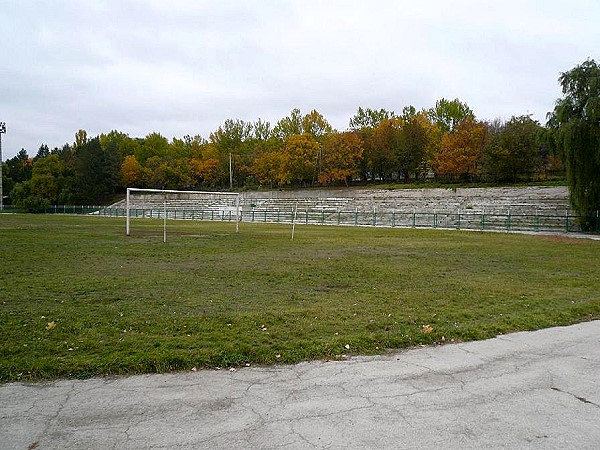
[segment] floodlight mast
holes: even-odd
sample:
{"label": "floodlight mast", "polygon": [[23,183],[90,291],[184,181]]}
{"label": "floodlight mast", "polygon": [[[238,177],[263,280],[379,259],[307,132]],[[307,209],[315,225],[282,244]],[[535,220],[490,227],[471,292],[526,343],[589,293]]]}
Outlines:
{"label": "floodlight mast", "polygon": [[0,212],[4,211],[3,210],[3,194],[2,173],[3,164],[2,151],[1,140],[2,134],[6,134],[6,126],[5,122],[0,122]]}

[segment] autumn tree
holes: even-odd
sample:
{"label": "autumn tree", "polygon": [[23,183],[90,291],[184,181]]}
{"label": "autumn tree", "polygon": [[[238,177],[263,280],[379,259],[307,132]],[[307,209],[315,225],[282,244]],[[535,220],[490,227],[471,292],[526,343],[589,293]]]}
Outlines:
{"label": "autumn tree", "polygon": [[401,141],[401,134],[402,120],[396,117],[382,120],[374,129],[372,133],[365,138],[365,156],[367,159],[367,164],[374,177],[384,180],[389,180],[397,169],[398,157]]}
{"label": "autumn tree", "polygon": [[407,182],[413,177],[418,180],[419,174],[419,170],[423,170],[423,164],[425,160],[430,140],[429,130],[427,126],[427,120],[424,114],[418,115],[416,112],[412,111],[406,114],[400,129],[399,141],[395,150],[396,154],[396,165],[397,171],[403,175],[405,181]]}
{"label": "autumn tree", "polygon": [[193,186],[202,186],[214,188],[224,183],[228,170],[225,162],[219,154],[219,151],[216,145],[212,143],[206,143],[200,146],[200,152],[193,157],[190,162],[190,168]]}
{"label": "autumn tree", "polygon": [[320,149],[320,145],[312,135],[306,133],[299,135],[293,135],[288,137],[285,142],[284,149],[284,171],[287,173],[281,178],[288,179],[292,183],[296,183],[300,185],[305,185],[314,181],[316,173],[317,161]]}
{"label": "autumn tree", "polygon": [[376,110],[369,108],[365,108],[359,107],[355,115],[350,119],[349,126],[350,129],[358,132],[363,142],[363,146],[364,150],[360,165],[361,178],[365,181],[383,175],[380,173],[375,173],[382,168],[380,164],[381,149],[377,147],[377,143],[373,136],[376,128],[385,120],[389,120],[395,117],[394,112],[383,109]]}
{"label": "autumn tree", "polygon": [[88,142],[88,139],[86,130],[82,129],[81,129],[76,132],[75,136],[75,140],[74,147],[80,147],[84,145]]}
{"label": "autumn tree", "polygon": [[315,139],[319,140],[325,136],[333,132],[332,128],[328,121],[316,110],[313,109],[310,113],[306,114],[302,119],[302,128],[303,132],[312,135]]}
{"label": "autumn tree", "polygon": [[359,174],[363,151],[363,143],[357,131],[348,131],[350,132],[336,133],[331,134],[325,141],[322,152],[321,163],[318,180],[321,184],[343,182],[347,185],[349,179]]}
{"label": "autumn tree", "polygon": [[283,186],[291,182],[291,173],[287,170],[286,165],[287,159],[283,152],[277,151],[269,151],[260,154],[254,159],[250,168],[251,172],[259,183],[270,187],[279,186]]}
{"label": "autumn tree", "polygon": [[472,180],[480,175],[480,167],[486,135],[486,129],[485,125],[477,121],[473,117],[468,117],[457,125],[454,130],[443,135],[440,146],[440,150],[434,157],[432,165],[437,175],[441,175],[449,178],[458,177]]}
{"label": "autumn tree", "polygon": [[120,168],[123,184],[127,187],[143,187],[145,184],[145,171],[141,164],[138,161],[135,155],[129,155],[124,158]]}
{"label": "autumn tree", "polygon": [[209,159],[192,158],[189,163],[192,186],[204,186],[212,188],[216,187],[220,180],[220,162],[218,158],[207,158]]}
{"label": "autumn tree", "polygon": [[587,216],[582,225],[589,229],[599,229],[598,218],[593,216],[600,208],[600,65],[593,60],[588,60],[569,71],[561,74],[559,79],[564,97],[557,102],[550,121],[557,130],[558,143],[564,155],[567,169],[567,178],[572,206],[582,215]]}

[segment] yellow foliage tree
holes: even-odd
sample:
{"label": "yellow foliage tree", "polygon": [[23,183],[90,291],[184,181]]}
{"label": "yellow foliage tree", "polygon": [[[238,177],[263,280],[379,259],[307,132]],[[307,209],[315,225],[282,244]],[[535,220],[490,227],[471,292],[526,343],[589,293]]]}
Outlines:
{"label": "yellow foliage tree", "polygon": [[285,169],[285,157],[282,152],[274,151],[262,153],[254,159],[249,169],[251,173],[255,176],[258,182],[264,185],[275,186],[273,185],[283,186],[291,181]]}
{"label": "yellow foliage tree", "polygon": [[305,184],[315,179],[318,156],[319,158],[320,145],[312,135],[306,133],[299,135],[291,135],[286,139],[284,147],[284,171],[287,172],[283,178],[288,179],[293,183]]}
{"label": "yellow foliage tree", "polygon": [[138,187],[144,183],[144,169],[137,159],[135,155],[129,155],[125,157],[121,166],[121,175],[125,186],[132,187]]}
{"label": "yellow foliage tree", "polygon": [[190,161],[190,168],[192,175],[193,185],[206,185],[214,188],[218,183],[221,177],[220,160],[217,158],[212,157],[207,159],[192,158]]}

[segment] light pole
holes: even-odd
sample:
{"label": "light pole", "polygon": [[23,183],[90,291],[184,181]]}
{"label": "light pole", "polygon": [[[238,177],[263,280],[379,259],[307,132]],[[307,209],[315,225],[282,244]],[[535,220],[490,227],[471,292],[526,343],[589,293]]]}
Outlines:
{"label": "light pole", "polygon": [[0,122],[0,212],[4,211],[3,210],[3,203],[2,172],[2,168],[3,164],[2,153],[1,140],[2,134],[6,134],[6,126],[5,122]]}

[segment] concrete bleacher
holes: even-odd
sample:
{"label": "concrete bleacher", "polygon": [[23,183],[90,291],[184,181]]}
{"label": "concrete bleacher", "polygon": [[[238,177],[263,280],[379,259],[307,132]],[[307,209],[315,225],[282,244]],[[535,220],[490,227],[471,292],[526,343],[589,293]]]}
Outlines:
{"label": "concrete bleacher", "polygon": [[458,212],[497,213],[525,214],[558,213],[563,214],[569,208],[568,195],[566,187],[526,187],[522,188],[470,188],[448,189],[397,189],[393,190],[355,189],[291,191],[270,191],[267,196],[264,192],[243,193],[244,205],[253,204],[257,207],[291,208],[314,207],[336,212],[345,211],[415,212],[420,213],[439,212],[454,213]]}
{"label": "concrete bleacher", "polygon": [[[315,210],[329,212],[351,211],[412,212],[422,213],[431,212],[454,213],[458,212],[491,213],[505,213],[530,215],[541,214],[561,214],[570,209],[566,187],[485,188],[433,189],[405,189],[385,190],[361,189],[274,191],[259,191],[245,192],[240,195],[240,207],[245,210],[253,209],[260,211],[265,209],[274,210]],[[231,207],[231,199],[192,196],[180,196],[175,200],[167,198],[167,208],[181,210],[195,209],[218,210]],[[138,209],[153,209],[158,210],[164,208],[164,195],[131,196],[131,207]],[[126,200],[112,204],[110,208],[126,208]]]}
{"label": "concrete bleacher", "polygon": [[[295,220],[306,223],[393,226],[431,226],[444,228],[477,227],[491,229],[530,227],[564,228],[565,219],[570,213],[567,188],[558,187],[490,188],[424,189],[346,189],[253,191],[240,194],[239,202],[241,221],[288,222]],[[235,203],[232,198],[222,198],[217,193],[213,196],[181,195],[175,199],[167,197],[167,217],[184,219],[235,220]],[[165,198],[161,193],[141,196],[131,196],[130,201],[133,217],[161,217],[165,208]],[[125,200],[109,207],[126,210]]]}

